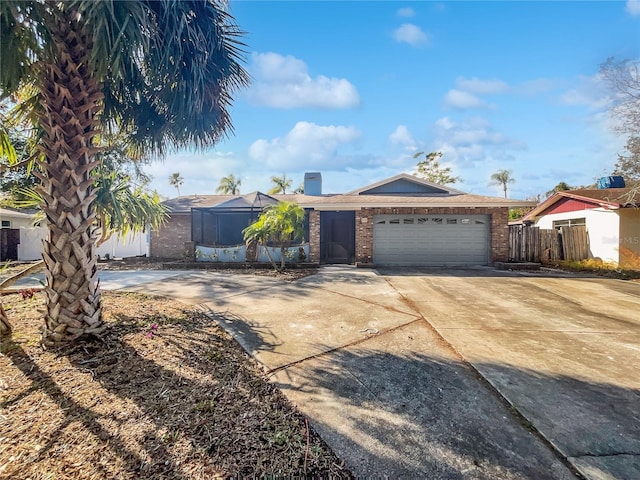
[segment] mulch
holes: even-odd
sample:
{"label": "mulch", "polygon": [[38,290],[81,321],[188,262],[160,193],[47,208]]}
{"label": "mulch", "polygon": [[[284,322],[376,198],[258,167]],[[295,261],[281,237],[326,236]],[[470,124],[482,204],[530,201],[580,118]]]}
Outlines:
{"label": "mulch", "polygon": [[57,351],[43,350],[38,341],[44,297],[40,292],[4,295],[3,302],[14,327],[12,338],[2,340],[0,351],[0,479],[194,479],[264,477],[275,478],[353,478],[342,462],[313,430],[306,419],[267,378],[257,363],[224,331],[203,312],[169,299],[129,293],[103,293],[104,316],[109,328],[101,338],[88,338],[77,344]]}

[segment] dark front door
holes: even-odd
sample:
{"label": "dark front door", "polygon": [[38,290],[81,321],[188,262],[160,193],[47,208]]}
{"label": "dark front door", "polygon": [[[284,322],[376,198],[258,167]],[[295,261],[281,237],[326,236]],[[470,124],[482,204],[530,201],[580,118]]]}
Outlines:
{"label": "dark front door", "polygon": [[0,230],[0,261],[14,260],[18,260],[18,246],[20,242],[20,230],[18,229],[4,228]]}
{"label": "dark front door", "polygon": [[321,212],[321,262],[326,263],[353,263],[355,259],[355,212]]}

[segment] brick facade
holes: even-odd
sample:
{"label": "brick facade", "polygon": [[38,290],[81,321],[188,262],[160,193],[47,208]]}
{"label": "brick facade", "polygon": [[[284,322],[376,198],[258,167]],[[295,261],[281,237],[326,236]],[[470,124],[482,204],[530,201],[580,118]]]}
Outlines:
{"label": "brick facade", "polygon": [[[490,215],[490,263],[508,260],[508,208],[502,207],[488,208],[484,207],[470,208],[410,208],[363,208],[355,212],[355,252],[356,262],[362,264],[373,264],[373,215],[388,214],[408,215],[413,214],[427,214]],[[150,250],[150,255],[154,257],[183,259],[185,254],[185,242],[191,242],[191,216],[187,214],[178,214],[171,217],[166,224],[151,233]],[[312,209],[309,213],[309,262],[320,263],[320,242],[321,238],[320,225],[320,211]]]}
{"label": "brick facade", "polygon": [[309,261],[315,263],[320,263],[320,211],[314,210],[309,211],[308,225],[309,223]]}
{"label": "brick facade", "polygon": [[151,232],[150,243],[150,256],[160,258],[183,259],[185,254],[185,242],[191,242],[191,215],[187,213],[185,214],[175,214],[170,217],[165,224]]}
{"label": "brick facade", "polygon": [[491,222],[490,229],[490,263],[508,260],[508,208],[494,208],[479,207],[475,208],[364,208],[356,212],[355,222],[356,238],[355,244],[356,252],[356,262],[362,264],[373,264],[373,215],[389,214],[408,215],[415,214],[470,215],[480,215],[485,214],[490,215]]}

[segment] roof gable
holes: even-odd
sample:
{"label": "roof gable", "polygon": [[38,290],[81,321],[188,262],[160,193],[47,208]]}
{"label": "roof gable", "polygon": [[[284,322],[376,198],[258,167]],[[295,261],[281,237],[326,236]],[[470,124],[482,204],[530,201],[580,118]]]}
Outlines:
{"label": "roof gable", "polygon": [[640,192],[630,188],[613,188],[609,189],[582,189],[557,192],[539,204],[522,219],[525,221],[534,221],[541,216],[553,213],[569,212],[595,208],[601,208],[614,209],[637,206],[639,204],[638,199]]}
{"label": "roof gable", "polygon": [[563,197],[556,202],[552,204],[539,213],[539,216],[551,214],[585,210],[592,209],[600,207],[600,204],[596,200],[578,199]]}
{"label": "roof gable", "polygon": [[387,179],[383,180],[348,193],[347,195],[387,195],[436,196],[459,195],[465,193],[447,186],[441,185],[427,181],[416,176],[403,173]]}

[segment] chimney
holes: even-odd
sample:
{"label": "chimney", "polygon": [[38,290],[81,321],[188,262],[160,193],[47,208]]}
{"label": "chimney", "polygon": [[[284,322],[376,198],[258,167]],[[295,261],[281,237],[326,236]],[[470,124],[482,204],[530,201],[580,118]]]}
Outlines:
{"label": "chimney", "polygon": [[306,172],[304,176],[304,194],[317,196],[322,195],[322,177],[320,172]]}

